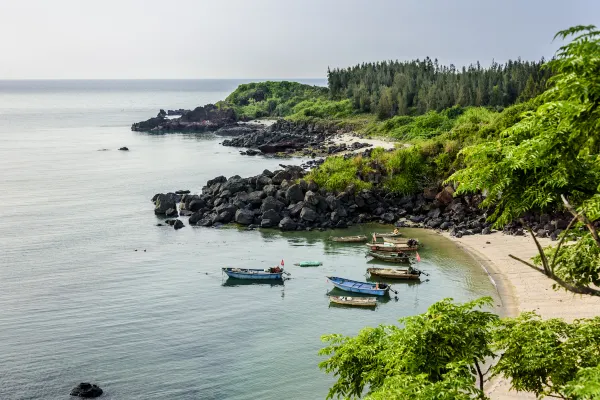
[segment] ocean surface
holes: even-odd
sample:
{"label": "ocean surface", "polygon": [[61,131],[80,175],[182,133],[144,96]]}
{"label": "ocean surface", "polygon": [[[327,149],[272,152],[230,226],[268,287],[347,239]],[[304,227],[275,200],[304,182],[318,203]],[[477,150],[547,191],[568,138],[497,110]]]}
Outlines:
{"label": "ocean surface", "polygon": [[[361,327],[395,323],[401,317],[423,312],[431,304],[449,296],[460,302],[491,294],[499,304],[494,287],[483,270],[454,244],[433,232],[404,229],[405,235],[419,238],[424,244],[419,267],[429,273],[428,282],[396,284],[399,300],[382,301],[374,311],[330,306],[326,293],[332,288],[325,278],[326,274],[364,280],[367,263],[362,245],[335,244],[327,240],[332,235],[388,230],[392,227],[370,225],[337,232],[280,233],[276,230],[244,231],[234,226],[218,229],[187,226],[179,231],[157,224],[150,199],[155,193],[184,189],[198,192],[207,180],[219,175],[256,175],[266,168],[274,171],[282,160],[241,156],[236,149],[221,146],[218,136],[188,134],[152,135],[130,131],[131,123],[154,116],[160,109],[190,108],[225,98],[242,80],[201,80],[193,81],[0,81],[0,400],[69,399],[69,390],[80,382],[95,382],[104,389],[103,399],[322,399],[335,378],[319,371],[320,335],[331,333],[356,334]],[[264,268],[283,261],[291,276],[283,285],[231,283],[222,276],[219,268],[229,266]],[[292,264],[304,260],[321,260],[323,267],[303,269]],[[120,146],[129,146],[130,152],[116,151]],[[307,83],[325,85],[323,79]],[[287,165],[302,160],[284,160]]]}

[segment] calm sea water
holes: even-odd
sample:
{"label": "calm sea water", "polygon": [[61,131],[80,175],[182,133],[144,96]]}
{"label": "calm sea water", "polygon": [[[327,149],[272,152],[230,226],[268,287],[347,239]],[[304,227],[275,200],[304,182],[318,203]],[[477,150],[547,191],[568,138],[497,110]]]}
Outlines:
{"label": "calm sea water", "polygon": [[[367,263],[362,246],[333,244],[326,239],[331,235],[374,231],[390,227],[363,226],[342,232],[281,233],[277,231],[243,231],[231,226],[222,229],[157,227],[150,199],[154,193],[182,189],[199,191],[206,181],[220,174],[247,176],[278,167],[279,160],[240,156],[236,149],[219,146],[220,139],[210,135],[150,135],[129,131],[130,123],[155,115],[159,108],[189,108],[224,98],[241,81],[50,81],[0,82],[0,399],[68,399],[69,390],[80,381],[92,381],[105,389],[104,399],[323,399],[333,379],[318,370],[320,336],[327,333],[355,334],[363,326],[393,323],[400,317],[422,312],[434,302],[449,296],[462,301],[496,293],[482,269],[450,242],[425,230],[404,231],[424,241],[421,268],[430,273],[429,281],[418,284],[396,284],[400,300],[381,303],[375,311],[330,307],[325,293],[332,287],[324,280],[327,274],[363,280]],[[219,270],[222,266],[265,267],[277,264],[282,258],[293,277],[282,285],[235,285],[224,279]],[[325,265],[318,268],[298,268],[291,264],[303,260],[321,260]],[[120,146],[129,146],[130,152],[115,151]]]}

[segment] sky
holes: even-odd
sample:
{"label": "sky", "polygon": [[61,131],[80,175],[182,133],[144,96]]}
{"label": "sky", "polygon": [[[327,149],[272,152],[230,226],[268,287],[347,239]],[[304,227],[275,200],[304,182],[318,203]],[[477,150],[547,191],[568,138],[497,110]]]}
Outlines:
{"label": "sky", "polygon": [[484,65],[518,58],[533,60],[551,57],[561,43],[551,40],[557,31],[575,25],[600,25],[600,0],[182,0],[0,0],[0,79],[155,79],[236,78],[324,78],[328,67],[344,67],[367,61],[421,59],[428,56],[443,64],[461,66],[479,61]]}

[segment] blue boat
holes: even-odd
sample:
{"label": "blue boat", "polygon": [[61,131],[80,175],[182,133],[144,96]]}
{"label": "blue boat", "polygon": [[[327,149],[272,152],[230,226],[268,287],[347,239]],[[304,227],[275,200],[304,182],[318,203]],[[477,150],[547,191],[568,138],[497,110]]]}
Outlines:
{"label": "blue boat", "polygon": [[377,296],[383,296],[387,294],[390,289],[390,285],[383,283],[372,283],[356,281],[338,277],[327,277],[328,280],[336,287],[342,290],[350,292],[374,295]]}
{"label": "blue boat", "polygon": [[240,279],[255,280],[281,280],[284,272],[282,268],[277,268],[277,270],[273,268],[266,269],[254,269],[232,268],[222,268],[222,271],[232,278]]}

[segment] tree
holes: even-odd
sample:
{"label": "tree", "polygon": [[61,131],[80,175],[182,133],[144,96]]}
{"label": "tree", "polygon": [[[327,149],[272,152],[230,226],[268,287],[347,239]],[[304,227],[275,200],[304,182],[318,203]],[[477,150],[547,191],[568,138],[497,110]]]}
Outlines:
{"label": "tree", "polygon": [[[493,368],[493,374],[510,378],[513,389],[535,393],[538,397],[549,396],[564,398],[579,398],[568,396],[581,389],[579,385],[583,383],[582,374],[590,374],[588,368],[600,368],[600,317],[589,320],[577,320],[570,324],[558,319],[542,320],[536,313],[522,313],[518,318],[504,320],[501,327],[495,331],[493,346],[502,353],[497,364]],[[597,394],[600,387],[600,379],[590,377],[590,383],[595,381]]]}
{"label": "tree", "polygon": [[[555,59],[546,65],[554,74],[549,81],[549,88],[535,100],[540,104],[535,111],[527,113],[522,120],[504,131],[499,139],[466,148],[461,151],[466,167],[452,175],[448,180],[459,184],[457,193],[487,191],[487,196],[481,205],[495,210],[489,219],[499,227],[518,218],[526,212],[556,209],[562,205],[574,216],[569,228],[585,228],[588,232],[567,229],[557,247],[544,252],[537,242],[540,253],[538,260],[545,274],[567,288],[581,293],[600,294],[589,285],[600,285],[600,248],[600,241],[595,224],[600,217],[600,139],[598,133],[600,117],[600,33],[592,26],[578,26],[558,33],[557,37],[565,38],[576,34],[572,42],[560,48]],[[566,239],[579,239],[576,244],[567,244]]]}
{"label": "tree", "polygon": [[[382,392],[413,390],[417,387],[428,386],[428,390],[440,390],[452,384],[455,379],[460,379],[459,388],[471,387],[477,396],[482,396],[484,373],[481,369],[485,359],[494,355],[489,346],[491,338],[491,327],[498,319],[497,315],[478,309],[491,304],[491,298],[484,298],[460,305],[452,303],[451,299],[446,299],[431,306],[426,313],[400,319],[401,326],[380,326],[376,328],[363,328],[355,338],[338,335],[329,335],[322,338],[329,345],[320,351],[320,355],[331,355],[329,359],[320,363],[320,368],[337,376],[338,380],[329,391],[328,398],[340,397],[360,397],[367,386],[373,398],[381,398]],[[407,385],[403,384],[405,376],[413,376],[412,381]],[[480,389],[473,389],[476,376],[480,382]]]}
{"label": "tree", "polygon": [[393,108],[392,93],[390,88],[384,88],[381,92],[377,108],[377,114],[379,119],[385,119],[390,118],[393,114]]}

